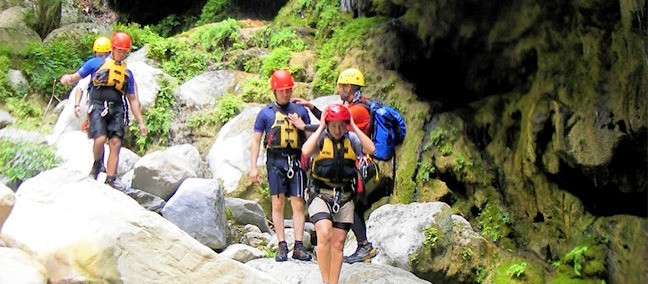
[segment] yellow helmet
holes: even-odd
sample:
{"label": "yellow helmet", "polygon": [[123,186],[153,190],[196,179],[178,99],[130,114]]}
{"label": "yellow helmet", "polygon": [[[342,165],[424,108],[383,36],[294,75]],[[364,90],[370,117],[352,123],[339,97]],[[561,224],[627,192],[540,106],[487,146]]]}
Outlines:
{"label": "yellow helmet", "polygon": [[365,86],[365,80],[363,74],[357,69],[353,68],[350,68],[343,70],[340,74],[337,81],[337,84],[351,84],[361,86]]}
{"label": "yellow helmet", "polygon": [[110,40],[106,37],[101,37],[97,38],[94,42],[93,47],[93,51],[96,52],[101,53],[105,53],[110,52],[112,47],[111,44]]}

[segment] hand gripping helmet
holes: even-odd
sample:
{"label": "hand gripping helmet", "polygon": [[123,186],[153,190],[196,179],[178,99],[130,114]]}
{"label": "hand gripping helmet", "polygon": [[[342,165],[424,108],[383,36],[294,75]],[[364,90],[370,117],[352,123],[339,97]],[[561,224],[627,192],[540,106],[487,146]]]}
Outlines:
{"label": "hand gripping helmet", "polygon": [[350,121],[350,113],[349,111],[344,105],[340,104],[330,104],[326,109],[326,114],[325,118],[324,118],[326,122],[337,121]]}
{"label": "hand gripping helmet", "polygon": [[127,33],[123,32],[117,32],[112,35],[111,39],[112,47],[117,49],[126,50],[130,50],[131,48],[131,38]]}
{"label": "hand gripping helmet", "polygon": [[357,69],[353,68],[350,68],[343,70],[340,74],[337,81],[337,84],[350,84],[360,86],[365,86],[365,80],[363,74]]}
{"label": "hand gripping helmet", "polygon": [[294,84],[294,82],[291,73],[286,70],[277,70],[271,75],[270,84],[272,89],[275,90],[280,90],[289,89],[293,88]]}
{"label": "hand gripping helmet", "polygon": [[112,46],[110,41],[108,38],[101,36],[103,37],[98,37],[94,42],[93,47],[93,51],[99,53],[106,53],[111,51]]}

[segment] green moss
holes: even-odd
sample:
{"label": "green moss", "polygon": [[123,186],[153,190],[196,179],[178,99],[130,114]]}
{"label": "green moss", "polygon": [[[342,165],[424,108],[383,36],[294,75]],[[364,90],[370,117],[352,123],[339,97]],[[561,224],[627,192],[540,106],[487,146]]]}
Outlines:
{"label": "green moss", "polygon": [[510,234],[511,230],[510,225],[510,218],[508,212],[503,211],[497,206],[490,203],[487,203],[485,207],[479,214],[477,218],[478,223],[482,235],[487,238],[494,242],[498,242],[501,238],[506,237]]}
{"label": "green moss", "polygon": [[542,267],[536,262],[523,259],[516,257],[504,257],[495,268],[490,276],[491,283],[539,283],[545,283],[545,276]]}

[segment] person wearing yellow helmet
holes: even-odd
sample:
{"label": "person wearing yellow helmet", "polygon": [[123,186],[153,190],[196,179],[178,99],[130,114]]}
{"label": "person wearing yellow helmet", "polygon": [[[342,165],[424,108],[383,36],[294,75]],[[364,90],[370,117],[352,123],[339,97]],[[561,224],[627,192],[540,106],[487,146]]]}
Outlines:
{"label": "person wearing yellow helmet", "polygon": [[[138,122],[141,134],[145,136],[148,130],[142,117],[139,100],[136,93],[136,86],[132,72],[126,67],[125,58],[131,47],[131,38],[127,33],[119,31],[112,35],[110,41],[111,49],[108,57],[95,57],[85,62],[79,70],[72,74],[64,74],[59,81],[65,85],[70,85],[91,74],[92,78],[90,92],[90,118],[89,133],[94,139],[93,149],[94,161],[90,174],[92,178],[96,179],[103,164],[104,145],[107,141],[110,150],[108,158],[105,183],[116,188],[116,174],[119,154],[122,140],[128,120],[128,110],[129,106]],[[95,43],[98,50],[105,50],[107,45],[104,40]],[[77,100],[75,107],[79,104]]]}

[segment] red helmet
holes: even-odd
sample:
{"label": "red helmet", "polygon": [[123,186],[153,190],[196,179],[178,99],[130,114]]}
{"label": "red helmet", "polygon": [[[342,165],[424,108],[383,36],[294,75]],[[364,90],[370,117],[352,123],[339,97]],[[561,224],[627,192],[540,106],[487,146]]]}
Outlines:
{"label": "red helmet", "polygon": [[131,38],[127,33],[123,32],[117,32],[112,35],[111,40],[112,47],[117,49],[126,50],[130,50],[131,48]]}
{"label": "red helmet", "polygon": [[325,118],[326,123],[327,122],[334,121],[350,121],[350,113],[348,109],[344,105],[340,104],[330,104],[326,109],[327,114]]}
{"label": "red helmet", "polygon": [[272,89],[275,90],[280,90],[289,89],[293,88],[294,84],[294,82],[292,76],[289,71],[285,70],[277,70],[271,75],[270,84]]}

